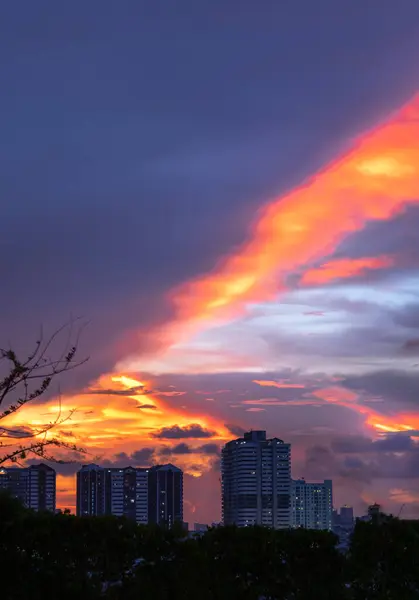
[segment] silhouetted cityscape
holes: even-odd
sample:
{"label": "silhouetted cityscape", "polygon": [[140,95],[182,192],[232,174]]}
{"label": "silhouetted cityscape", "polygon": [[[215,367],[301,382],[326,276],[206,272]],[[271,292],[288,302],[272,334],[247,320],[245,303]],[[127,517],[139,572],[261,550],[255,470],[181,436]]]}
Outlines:
{"label": "silhouetted cityscape", "polygon": [[[333,507],[333,490],[332,481],[314,482],[291,478],[291,445],[278,438],[267,439],[265,431],[251,431],[225,444],[221,452],[221,524],[242,527],[260,525],[277,529],[299,528],[333,531],[337,533],[343,545],[347,544],[354,525],[354,516],[352,507],[343,506],[338,513]],[[183,471],[173,464],[153,465],[146,467],[106,467],[93,464],[82,465],[76,475],[76,512],[78,516],[98,516],[111,515],[128,518],[140,524],[155,524],[171,528],[175,522],[183,523]],[[0,471],[0,489],[8,490],[27,507],[36,510],[56,511],[56,473],[52,466],[42,464],[26,467],[3,467]],[[196,523],[193,528],[197,531],[204,531],[209,525]]]}

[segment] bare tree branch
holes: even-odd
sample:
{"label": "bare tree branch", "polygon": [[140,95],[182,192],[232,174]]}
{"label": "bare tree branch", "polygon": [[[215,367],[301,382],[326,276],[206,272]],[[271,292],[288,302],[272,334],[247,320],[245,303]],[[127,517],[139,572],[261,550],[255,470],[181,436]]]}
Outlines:
{"label": "bare tree branch", "polygon": [[49,440],[43,440],[38,442],[22,445],[0,458],[0,465],[1,465],[8,461],[15,463],[20,459],[25,460],[29,453],[39,457],[43,460],[60,464],[65,464],[72,461],[58,459],[46,449],[52,447],[64,449],[82,454],[86,454],[85,450],[73,444],[69,444],[60,440],[54,439]]}
{"label": "bare tree branch", "polygon": [[[85,324],[81,323],[80,319],[71,319],[45,340],[42,328],[39,337],[36,341],[33,349],[28,356],[21,360],[13,349],[0,349],[0,361],[3,365],[8,364],[6,375],[0,379],[0,422],[5,421],[28,403],[45,396],[50,389],[52,383],[62,374],[78,367],[85,363],[88,359],[77,360],[76,355],[80,336]],[[3,449],[8,448],[5,455],[0,457],[0,465],[7,461],[16,462],[30,453],[47,460],[54,460],[53,456],[45,448],[56,447],[83,452],[80,448],[62,441],[56,437],[50,439],[48,435],[51,430],[70,420],[76,409],[70,409],[66,415],[62,415],[61,395],[58,389],[58,409],[57,414],[53,420],[38,427],[25,426],[19,427],[13,427],[0,425],[0,453]],[[61,347],[57,358],[52,358],[50,354],[59,340],[61,335],[65,335],[65,341]]]}

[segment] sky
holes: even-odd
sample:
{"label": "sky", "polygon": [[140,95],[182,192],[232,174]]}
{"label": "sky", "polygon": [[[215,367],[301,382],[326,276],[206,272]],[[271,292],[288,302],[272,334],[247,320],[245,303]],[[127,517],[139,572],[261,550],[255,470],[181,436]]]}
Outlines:
{"label": "sky", "polygon": [[42,329],[50,333],[74,316],[85,323],[77,352],[89,361],[65,376],[48,396],[18,412],[7,424],[39,428],[57,415],[59,393],[62,413],[76,410],[55,432],[62,439],[86,448],[87,456],[74,455],[70,464],[57,465],[58,506],[74,508],[75,473],[81,461],[120,466],[171,462],[185,469],[185,521],[210,522],[220,519],[219,455],[222,444],[250,429],[261,429],[292,444],[292,475],[313,481],[333,478],[335,505],[352,504],[359,515],[375,500],[389,512],[419,518],[419,5],[418,0],[312,0],[148,1],[74,0],[70,3],[24,0],[0,6],[0,208],[0,343],[27,353]]}

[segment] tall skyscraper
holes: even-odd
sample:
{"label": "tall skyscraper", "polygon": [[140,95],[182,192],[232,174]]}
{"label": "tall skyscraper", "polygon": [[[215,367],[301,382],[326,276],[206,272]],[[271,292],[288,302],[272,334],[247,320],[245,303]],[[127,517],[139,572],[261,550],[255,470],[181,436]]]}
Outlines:
{"label": "tall skyscraper", "polygon": [[266,431],[252,431],[244,434],[242,438],[230,441],[223,447],[221,460],[222,488],[222,517],[224,525],[236,524],[238,526],[262,525],[278,528],[288,528],[290,524],[291,459],[291,446],[278,438],[266,439]]}
{"label": "tall skyscraper", "polygon": [[44,463],[37,465],[32,465],[28,468],[12,467],[5,467],[0,469],[0,489],[6,489],[15,497],[20,499],[23,505],[34,510],[39,511],[47,510],[50,511],[55,511],[56,503],[56,473],[54,469]]}
{"label": "tall skyscraper", "polygon": [[154,466],[149,469],[148,486],[148,513],[149,523],[155,523],[163,526],[170,527],[176,522],[183,523],[183,472],[178,468],[171,464]]}
{"label": "tall skyscraper", "polygon": [[154,523],[171,527],[175,521],[183,521],[183,474],[181,470],[171,464],[146,468],[106,468],[95,465],[84,465],[77,474],[77,513],[80,517],[84,515],[99,516],[109,514],[131,518],[141,524]]}
{"label": "tall skyscraper", "polygon": [[328,530],[332,530],[332,515],[333,505],[332,480],[326,480],[321,483],[308,483],[303,479],[292,481],[291,508],[291,525],[296,528],[301,527],[309,529]]}

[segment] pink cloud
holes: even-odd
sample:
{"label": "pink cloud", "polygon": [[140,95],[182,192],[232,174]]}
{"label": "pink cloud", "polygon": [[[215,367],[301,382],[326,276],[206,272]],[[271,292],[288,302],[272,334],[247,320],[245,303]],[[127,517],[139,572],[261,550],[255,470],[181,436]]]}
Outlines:
{"label": "pink cloud", "polygon": [[305,385],[300,383],[290,383],[283,380],[276,381],[272,380],[253,380],[253,382],[263,387],[273,387],[281,389],[301,389],[305,388]]}

